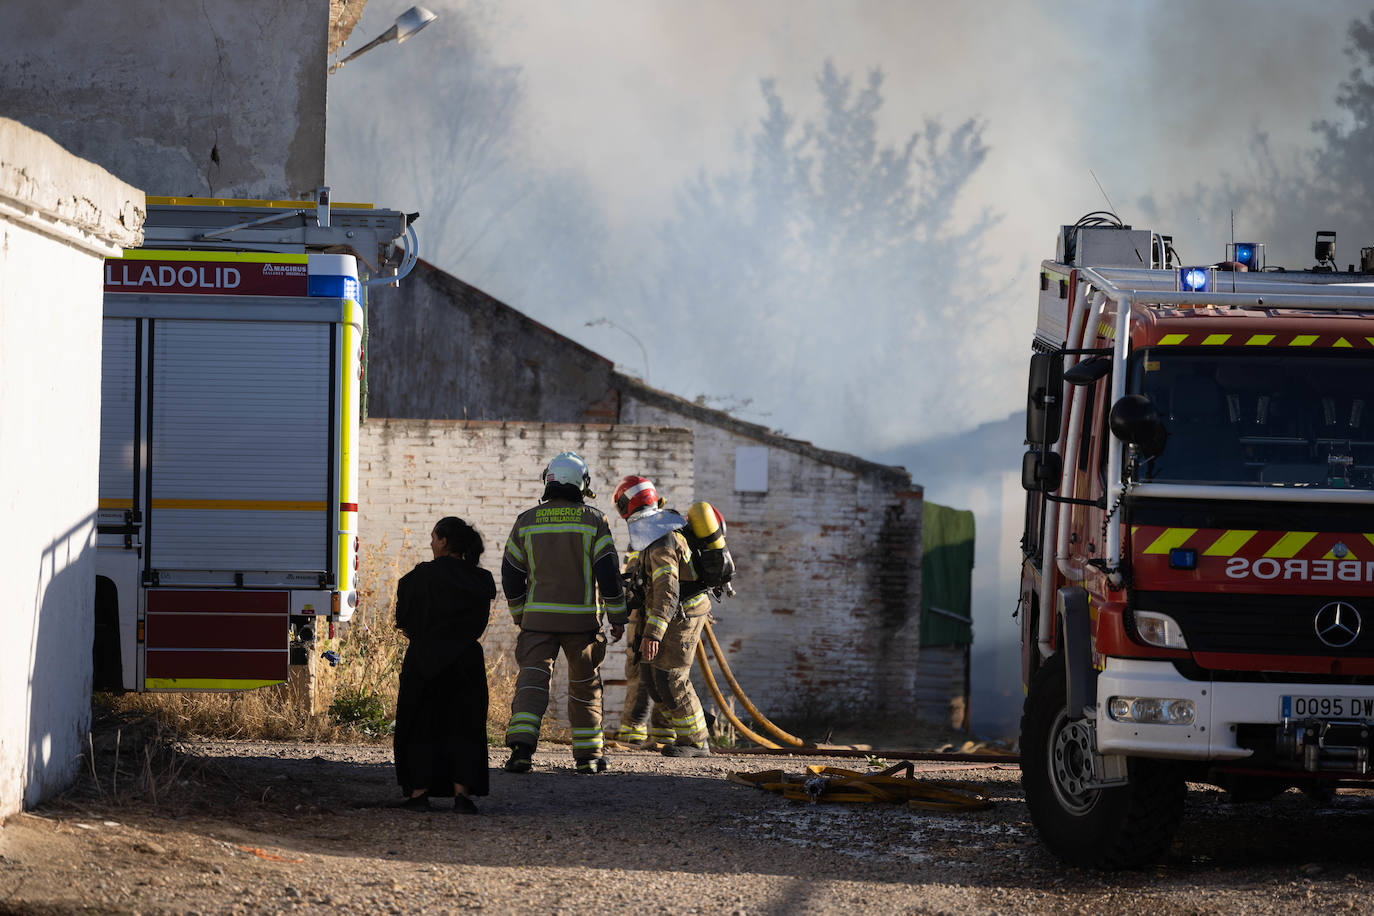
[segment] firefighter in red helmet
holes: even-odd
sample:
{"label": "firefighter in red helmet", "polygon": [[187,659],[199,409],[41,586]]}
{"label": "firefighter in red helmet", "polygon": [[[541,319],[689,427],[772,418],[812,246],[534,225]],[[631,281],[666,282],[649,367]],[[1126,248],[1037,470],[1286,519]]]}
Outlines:
{"label": "firefighter in red helmet", "polygon": [[641,674],[649,676],[650,696],[667,711],[675,739],[663,748],[663,755],[679,757],[710,757],[705,715],[689,676],[711,605],[704,591],[682,602],[682,586],[696,578],[688,543],[681,530],[688,522],[679,514],[667,510],[651,480],[633,475],[623,478],[612,496],[618,511],[629,527],[631,551],[638,551],[641,574],[645,584],[644,617],[636,648],[644,666]]}

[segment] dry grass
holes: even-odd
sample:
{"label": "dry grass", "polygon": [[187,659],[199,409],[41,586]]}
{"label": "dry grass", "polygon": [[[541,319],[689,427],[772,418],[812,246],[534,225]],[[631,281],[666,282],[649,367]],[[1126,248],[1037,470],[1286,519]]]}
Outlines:
{"label": "dry grass", "polygon": [[[312,650],[315,673],[308,703],[304,685],[273,687],[233,694],[209,693],[159,693],[127,694],[101,698],[113,716],[147,717],[178,736],[248,740],[342,741],[389,742],[394,719],[400,669],[408,641],[394,626],[396,582],[411,566],[384,540],[375,546],[365,544],[360,551],[358,608],[340,639],[318,639]],[[487,661],[489,691],[488,740],[502,745],[516,674],[514,662],[504,653]],[[543,739],[570,741],[568,730],[546,719]],[[338,665],[331,667],[319,657],[328,650],[339,655]]]}

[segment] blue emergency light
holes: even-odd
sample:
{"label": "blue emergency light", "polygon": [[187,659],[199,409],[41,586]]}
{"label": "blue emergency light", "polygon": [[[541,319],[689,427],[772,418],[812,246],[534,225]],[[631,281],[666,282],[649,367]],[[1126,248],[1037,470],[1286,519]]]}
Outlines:
{"label": "blue emergency light", "polygon": [[1178,288],[1185,292],[1207,292],[1211,290],[1211,281],[1212,269],[1208,267],[1183,267],[1178,269]]}
{"label": "blue emergency light", "polygon": [[1234,244],[1234,261],[1244,265],[1248,268],[1253,269],[1257,266],[1258,243],[1246,242],[1238,242]]}

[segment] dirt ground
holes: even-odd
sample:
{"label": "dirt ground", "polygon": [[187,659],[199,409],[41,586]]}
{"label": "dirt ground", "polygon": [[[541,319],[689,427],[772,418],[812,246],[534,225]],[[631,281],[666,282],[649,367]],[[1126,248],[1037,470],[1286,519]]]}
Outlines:
{"label": "dirt ground", "polygon": [[[1343,792],[1323,806],[1294,791],[1270,805],[1232,805],[1223,794],[1196,786],[1189,795],[1187,820],[1166,863],[1147,871],[1107,874],[1066,869],[1044,851],[1029,823],[1014,764],[919,763],[923,776],[985,784],[995,804],[986,812],[931,814],[896,805],[820,805],[792,801],[726,780],[727,773],[780,767],[799,774],[808,762],[863,769],[864,760],[734,755],[684,761],[641,750],[615,749],[607,774],[576,775],[567,746],[541,747],[533,774],[516,777],[497,770],[479,816],[398,810],[389,747],[205,741],[185,746],[173,763],[148,761],[169,775],[154,797],[89,779],[50,805],[8,818],[0,829],[0,913],[269,913],[273,912],[756,913],[902,912],[925,913],[1269,913],[1365,911],[1374,877],[1369,850],[1374,794]],[[490,760],[498,768],[505,752],[493,748]]]}

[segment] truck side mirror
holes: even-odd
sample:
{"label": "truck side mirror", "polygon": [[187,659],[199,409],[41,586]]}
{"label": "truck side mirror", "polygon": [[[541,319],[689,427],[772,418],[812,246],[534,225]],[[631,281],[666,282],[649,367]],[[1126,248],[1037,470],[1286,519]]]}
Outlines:
{"label": "truck side mirror", "polygon": [[1025,491],[1050,492],[1058,489],[1062,480],[1062,456],[1057,453],[1045,451],[1028,450],[1023,457],[1022,472],[1022,484]]}
{"label": "truck side mirror", "polygon": [[1135,447],[1144,458],[1156,457],[1164,451],[1168,434],[1154,405],[1145,395],[1133,394],[1123,397],[1113,405],[1109,417],[1110,431],[1120,440]]}
{"label": "truck side mirror", "polygon": [[1026,439],[1033,443],[1047,446],[1058,442],[1062,407],[1061,400],[1063,384],[1063,363],[1061,353],[1033,353],[1030,363],[1027,406]]}

